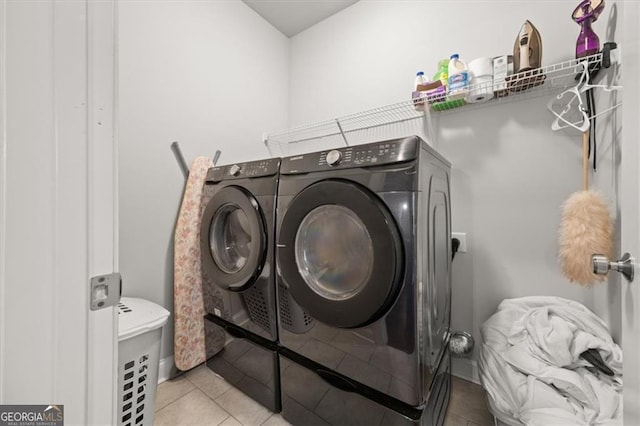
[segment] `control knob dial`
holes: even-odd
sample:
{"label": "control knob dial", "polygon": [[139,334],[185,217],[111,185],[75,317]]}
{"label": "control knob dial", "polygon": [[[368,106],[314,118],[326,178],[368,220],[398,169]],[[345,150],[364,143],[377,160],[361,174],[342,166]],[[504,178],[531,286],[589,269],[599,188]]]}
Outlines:
{"label": "control knob dial", "polygon": [[326,161],[329,166],[334,166],[339,164],[342,158],[342,153],[338,150],[332,150],[327,154],[326,159]]}
{"label": "control knob dial", "polygon": [[230,175],[234,176],[238,176],[240,174],[241,168],[241,167],[236,164],[235,164],[231,166],[229,170]]}

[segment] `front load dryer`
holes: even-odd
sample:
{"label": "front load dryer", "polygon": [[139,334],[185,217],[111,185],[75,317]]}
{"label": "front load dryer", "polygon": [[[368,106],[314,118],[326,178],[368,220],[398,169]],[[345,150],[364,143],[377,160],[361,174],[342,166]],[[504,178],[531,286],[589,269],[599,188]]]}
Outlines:
{"label": "front load dryer", "polygon": [[283,417],[293,424],[414,424],[439,425],[443,423],[450,392],[448,341],[449,337],[451,281],[450,164],[418,136],[368,144],[283,158],[280,173],[277,222],[277,274]]}
{"label": "front load dryer", "polygon": [[278,337],[274,269],[274,256],[275,208],[280,158],[210,168],[204,184],[203,209],[200,234],[201,246],[201,260],[207,353],[215,352],[211,347],[224,348],[206,361],[209,367],[236,387],[274,412],[280,412],[279,370],[276,343]]}

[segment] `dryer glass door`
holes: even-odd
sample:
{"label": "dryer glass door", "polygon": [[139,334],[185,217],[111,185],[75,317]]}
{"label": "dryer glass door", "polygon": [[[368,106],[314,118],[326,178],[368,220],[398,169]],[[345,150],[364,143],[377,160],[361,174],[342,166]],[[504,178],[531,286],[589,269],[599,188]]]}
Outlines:
{"label": "dryer glass door", "polygon": [[343,206],[330,204],[317,207],[306,215],[298,227],[295,240],[295,257],[298,270],[309,287],[321,297],[337,301],[348,299],[359,293],[370,279],[373,269],[374,252],[372,238],[362,220],[350,209]]}
{"label": "dryer glass door", "polygon": [[359,184],[347,180],[329,179],[313,184],[301,191],[290,203],[282,220],[278,240],[278,263],[280,275],[297,304],[314,318],[329,325],[344,328],[362,327],[378,319],[388,310],[400,290],[403,272],[403,253],[399,230],[391,213],[377,195]]}
{"label": "dryer glass door", "polygon": [[225,290],[238,291],[244,291],[252,285],[260,275],[264,267],[266,256],[267,233],[264,216],[257,201],[253,195],[242,187],[228,186],[222,189],[212,197],[205,208],[202,216],[200,240],[201,245],[202,272],[210,278],[206,282],[212,282]]}
{"label": "dryer glass door", "polygon": [[237,205],[231,204],[227,204],[217,210],[209,228],[210,229],[209,236],[210,247],[213,258],[222,271],[228,274],[233,274],[239,272],[246,264],[251,252],[251,248],[252,236],[248,218],[245,212]]}

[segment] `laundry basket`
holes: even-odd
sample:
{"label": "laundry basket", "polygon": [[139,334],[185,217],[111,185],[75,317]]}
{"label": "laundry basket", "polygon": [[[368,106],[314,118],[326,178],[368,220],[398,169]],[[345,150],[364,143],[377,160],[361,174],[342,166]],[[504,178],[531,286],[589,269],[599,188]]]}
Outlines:
{"label": "laundry basket", "polygon": [[119,311],[118,399],[118,425],[125,426],[153,425],[155,401],[158,377],[159,359],[162,328],[166,322],[169,315],[168,311],[159,305],[143,299],[123,297],[118,305]]}

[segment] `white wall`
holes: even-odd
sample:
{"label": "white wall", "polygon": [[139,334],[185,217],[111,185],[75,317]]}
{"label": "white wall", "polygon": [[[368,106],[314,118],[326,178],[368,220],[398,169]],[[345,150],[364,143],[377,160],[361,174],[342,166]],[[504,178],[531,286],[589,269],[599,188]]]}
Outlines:
{"label": "white wall", "polygon": [[[553,133],[550,128],[552,116],[546,109],[547,97],[436,116],[437,149],[452,162],[452,203],[453,231],[468,233],[469,253],[458,255],[454,262],[452,328],[471,331],[479,343],[479,326],[494,312],[501,299],[530,295],[555,295],[580,301],[597,312],[619,330],[619,321],[610,321],[620,309],[618,289],[602,286],[593,290],[569,284],[560,274],[557,261],[557,236],[562,202],[573,192],[581,189],[581,136],[574,132]],[[476,2],[426,1],[420,2],[362,1],[291,39],[290,97],[290,125],[297,125],[330,118],[408,99],[416,71],[423,69],[428,76],[435,74],[438,61],[457,51],[466,62],[481,56],[495,56],[512,53],[514,41],[525,19],[529,19],[542,34],[544,66],[573,58],[579,27],[570,19],[576,1],[517,1]],[[615,203],[616,147],[613,136],[619,128],[610,115],[598,121],[599,167],[594,183]],[[604,14],[594,26],[602,41],[614,39],[615,21],[615,2],[608,2]],[[474,378],[473,363],[457,360],[453,372],[466,377]]]}
{"label": "white wall", "polygon": [[[120,150],[119,155],[120,219],[120,268],[123,278],[123,295],[146,298],[173,310],[173,229],[181,201],[184,179],[169,147],[172,141],[179,141],[187,162],[200,155],[212,156],[217,148],[223,152],[218,164],[268,157],[268,153],[262,142],[262,132],[267,129],[282,128],[287,126],[289,40],[239,0],[225,1],[148,1],[126,0],[119,3]],[[173,326],[170,320],[165,328],[161,357],[173,355]]]}

